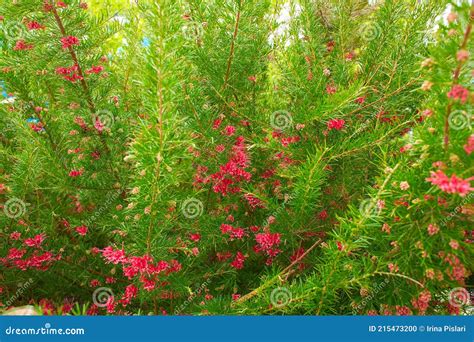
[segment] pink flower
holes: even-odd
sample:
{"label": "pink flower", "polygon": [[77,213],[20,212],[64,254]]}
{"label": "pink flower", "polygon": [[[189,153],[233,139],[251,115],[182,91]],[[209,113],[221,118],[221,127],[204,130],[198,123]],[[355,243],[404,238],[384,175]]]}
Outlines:
{"label": "pink flower", "polygon": [[337,88],[333,85],[328,84],[326,87],[326,93],[330,95],[335,94],[337,92]]}
{"label": "pink flower", "polygon": [[468,60],[469,58],[469,52],[466,50],[459,50],[456,55],[456,57],[457,61],[462,62],[464,62]]}
{"label": "pink flower", "polygon": [[467,195],[470,191],[474,190],[474,188],[470,187],[470,182],[474,177],[466,179],[462,179],[453,174],[450,178],[444,174],[444,172],[440,170],[435,172],[431,172],[431,177],[425,179],[430,182],[434,185],[436,185],[443,191],[449,193],[457,193],[463,197]]}
{"label": "pink flower", "polygon": [[43,233],[37,235],[32,238],[25,239],[24,243],[28,246],[30,247],[34,247],[39,248],[46,237],[47,236]]}
{"label": "pink flower", "polygon": [[437,234],[439,231],[439,227],[435,224],[429,224],[427,230],[428,230],[428,234],[431,236]]}
{"label": "pink flower", "polygon": [[215,148],[216,152],[221,153],[224,151],[225,151],[225,146],[221,144],[219,146],[218,144]]}
{"label": "pink flower", "polygon": [[224,132],[223,133],[228,136],[230,136],[234,135],[234,134],[236,130],[234,126],[229,125],[224,128]]}
{"label": "pink flower", "polygon": [[469,137],[466,145],[464,145],[464,149],[469,156],[474,150],[474,134]]}
{"label": "pink flower", "polygon": [[382,231],[388,233],[386,234],[390,234],[391,230],[390,226],[386,223],[384,223],[382,227]]}
{"label": "pink flower", "polygon": [[399,271],[399,267],[396,264],[390,263],[388,265],[389,270],[391,273],[395,273]]}
{"label": "pink flower", "polygon": [[456,100],[460,100],[460,101],[463,105],[467,100],[469,93],[469,91],[467,89],[460,85],[454,85],[448,93],[447,95],[449,99],[450,98]]}
{"label": "pink flower", "polygon": [[400,189],[402,190],[406,190],[410,188],[410,186],[408,182],[404,181],[403,181],[401,182],[400,183]]}
{"label": "pink flower", "polygon": [[344,127],[345,123],[345,120],[341,119],[331,119],[327,124],[327,125],[328,130],[337,129],[335,130],[340,130]]}
{"label": "pink flower", "polygon": [[362,97],[358,97],[355,101],[355,103],[359,104],[363,104],[365,102],[366,98],[365,96],[360,96]]}
{"label": "pink flower", "polygon": [[10,239],[15,240],[19,240],[21,236],[21,233],[16,231],[14,233],[13,231],[10,235]]}
{"label": "pink flower", "polygon": [[75,228],[76,231],[79,235],[84,236],[87,234],[88,230],[88,228],[84,225],[80,226],[79,226]]}
{"label": "pink flower", "polygon": [[449,243],[450,247],[456,250],[459,248],[459,242],[453,239],[451,239]]}
{"label": "pink flower", "polygon": [[80,41],[77,37],[73,36],[69,36],[61,38],[62,47],[63,49],[67,49],[72,46],[81,44],[80,43]]}
{"label": "pink flower", "polygon": [[127,261],[127,258],[123,249],[119,250],[119,249],[115,250],[112,246],[107,246],[101,251],[103,256],[105,260],[106,258],[106,263],[110,263],[115,264],[123,263]]}

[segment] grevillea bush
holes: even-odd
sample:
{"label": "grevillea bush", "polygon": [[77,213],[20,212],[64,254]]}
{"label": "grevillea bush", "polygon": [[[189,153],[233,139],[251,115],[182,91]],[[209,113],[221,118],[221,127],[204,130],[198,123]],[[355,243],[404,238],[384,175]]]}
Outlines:
{"label": "grevillea bush", "polygon": [[3,0],[0,5],[0,78],[2,85],[0,152],[0,311],[31,304],[45,314],[194,314],[342,314],[385,315],[464,314],[469,307],[473,265],[473,123],[474,85],[472,30],[474,11],[469,1],[417,0],[352,1],[188,0],[148,0],[112,2],[65,0]]}

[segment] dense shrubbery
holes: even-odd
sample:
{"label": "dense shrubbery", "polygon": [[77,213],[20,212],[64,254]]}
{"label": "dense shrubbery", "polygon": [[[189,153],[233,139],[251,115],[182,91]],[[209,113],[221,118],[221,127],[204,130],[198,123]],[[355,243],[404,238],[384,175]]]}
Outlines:
{"label": "dense shrubbery", "polygon": [[472,195],[474,136],[472,132],[473,64],[470,34],[474,13],[468,2],[449,4],[449,14],[443,17],[448,1],[385,0],[370,4],[363,0],[341,1],[302,0],[276,4],[268,0],[185,0],[136,1],[118,8],[77,1],[7,0],[0,5],[1,35],[0,75],[5,91],[1,106],[0,215],[0,309],[34,303],[50,314],[459,314],[468,303],[468,278],[472,271],[473,212]]}

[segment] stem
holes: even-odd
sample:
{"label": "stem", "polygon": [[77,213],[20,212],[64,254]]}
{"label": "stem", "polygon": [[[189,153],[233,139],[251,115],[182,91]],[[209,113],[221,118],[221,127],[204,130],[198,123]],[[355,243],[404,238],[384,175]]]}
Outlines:
{"label": "stem", "polygon": [[[449,117],[452,111],[453,101],[451,99],[448,103],[446,112],[444,130],[444,146],[446,152],[449,146]],[[471,8],[470,14],[470,18],[469,23],[464,34],[464,38],[459,50],[463,50],[466,48],[472,28],[472,21],[474,18],[474,3]],[[459,83],[459,79],[461,68],[464,63],[463,61],[459,61],[455,70],[454,73],[452,85],[453,86]]]}
{"label": "stem", "polygon": [[230,71],[231,67],[234,56],[235,43],[237,36],[238,32],[241,13],[240,9],[241,7],[241,1],[239,1],[238,6],[238,12],[237,10],[235,25],[232,39],[231,44],[230,51],[227,63],[227,68],[225,76],[224,83],[222,89],[223,91],[227,87],[228,79],[229,81]]}

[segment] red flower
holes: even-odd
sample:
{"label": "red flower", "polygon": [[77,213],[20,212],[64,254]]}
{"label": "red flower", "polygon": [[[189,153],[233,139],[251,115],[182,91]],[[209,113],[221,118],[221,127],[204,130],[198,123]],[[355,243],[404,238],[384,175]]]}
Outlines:
{"label": "red flower", "polygon": [[363,96],[359,97],[355,100],[355,103],[359,104],[363,104],[365,102],[366,98]]}
{"label": "red flower", "polygon": [[29,50],[33,49],[33,44],[28,44],[22,39],[21,39],[17,41],[13,49],[13,50],[18,51],[22,51]]}
{"label": "red flower", "polygon": [[249,194],[244,194],[244,198],[245,198],[252,209],[259,208],[264,208],[264,205],[262,201],[258,198],[252,194],[251,194],[247,193]]}
{"label": "red flower", "polygon": [[67,49],[72,46],[81,44],[80,43],[80,41],[77,37],[73,36],[69,36],[61,38],[62,47],[63,49]]}
{"label": "red flower", "polygon": [[25,239],[24,243],[28,246],[31,247],[35,247],[39,248],[46,237],[47,236],[43,233],[37,235],[32,238]]}
{"label": "red flower", "polygon": [[26,250],[20,250],[16,248],[11,248],[8,253],[7,258],[11,260],[14,259],[21,259],[26,252]]}
{"label": "red flower", "polygon": [[57,1],[56,4],[57,7],[60,8],[66,8],[67,6],[67,4],[62,1]]}
{"label": "red flower", "polygon": [[330,130],[334,129],[339,130],[340,130],[343,128],[345,124],[345,120],[341,119],[331,119],[327,124],[327,128]]}
{"label": "red flower", "polygon": [[83,174],[83,170],[72,170],[69,172],[69,176],[72,177],[77,177],[82,175]]}
{"label": "red flower", "polygon": [[88,230],[88,228],[84,225],[80,226],[79,226],[75,228],[76,231],[79,235],[84,236],[87,234]]}
{"label": "red flower", "polygon": [[246,258],[239,250],[236,255],[234,260],[231,262],[231,266],[236,269],[242,269],[244,266],[244,262]]}
{"label": "red flower", "polygon": [[214,130],[218,129],[222,122],[222,119],[218,118],[219,119],[215,119],[213,123],[212,127]]}
{"label": "red flower", "polygon": [[30,21],[32,22],[28,22],[26,25],[29,31],[30,30],[38,30],[43,29],[46,27],[35,21]]}
{"label": "red flower", "polygon": [[99,65],[100,66],[92,66],[90,69],[86,70],[86,73],[89,74],[98,74],[104,70],[104,67]]}
{"label": "red flower", "polygon": [[191,233],[190,235],[190,239],[193,241],[197,242],[200,241],[201,237],[202,236],[198,233]]}

